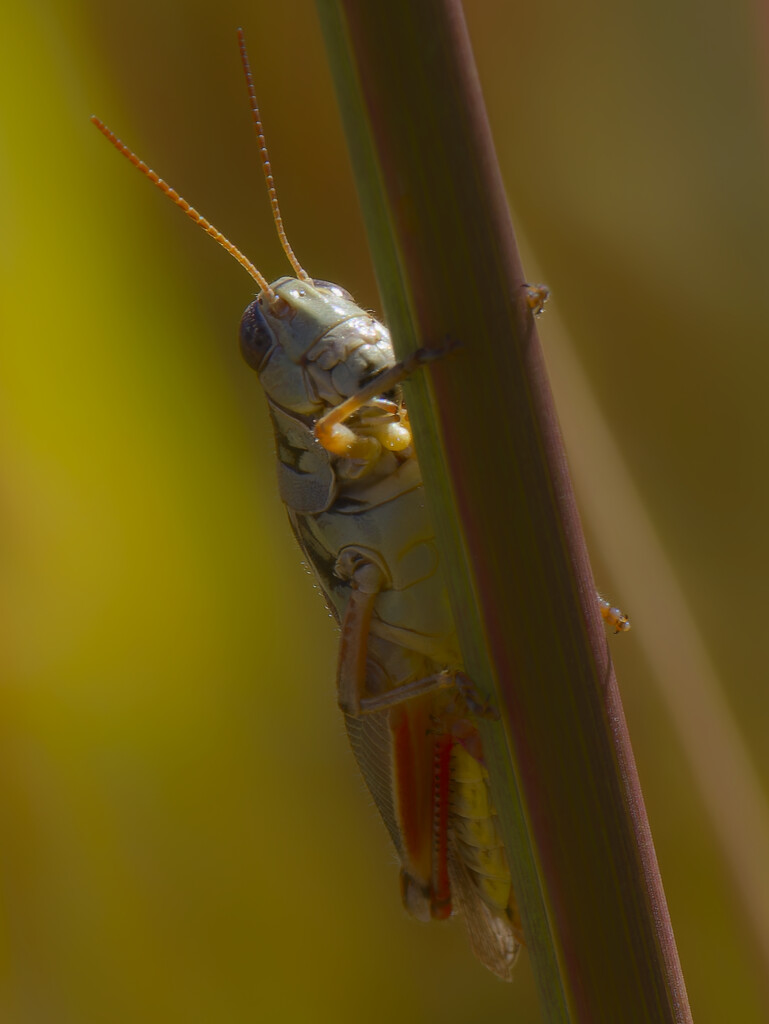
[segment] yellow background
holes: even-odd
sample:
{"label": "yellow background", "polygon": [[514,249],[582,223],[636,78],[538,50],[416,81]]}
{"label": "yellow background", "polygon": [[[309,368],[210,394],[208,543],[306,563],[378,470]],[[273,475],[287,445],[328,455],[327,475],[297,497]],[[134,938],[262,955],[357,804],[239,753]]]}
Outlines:
{"label": "yellow background", "polygon": [[[313,4],[192,4],[50,1],[9,6],[3,23],[0,238],[0,1019],[16,1024],[95,1024],[99,1022],[386,1021],[457,1024],[507,1016],[521,1024],[540,1020],[525,956],[511,988],[498,983],[473,962],[460,926],[419,926],[400,910],[394,856],[352,762],[334,699],[335,629],[306,575],[275,492],[269,424],[256,379],[239,358],[235,333],[253,283],[102,140],[87,120],[95,111],[274,279],[288,271],[272,231],[237,55],[235,27],[246,30],[289,235],[309,273],[347,286],[364,306],[379,306]],[[633,615],[634,633],[611,640],[695,1016],[698,1023],[766,1020],[769,1000],[737,894],[649,663],[658,616],[678,615],[640,536],[620,512],[617,475],[590,438],[565,354],[564,323],[593,387],[593,398],[679,583],[761,776],[769,773],[767,660],[769,287],[766,26],[750,3],[645,0],[468,4],[472,37],[516,224],[527,239],[526,266],[554,290],[542,333],[564,414],[599,585]],[[632,552],[635,571],[607,553]]]}

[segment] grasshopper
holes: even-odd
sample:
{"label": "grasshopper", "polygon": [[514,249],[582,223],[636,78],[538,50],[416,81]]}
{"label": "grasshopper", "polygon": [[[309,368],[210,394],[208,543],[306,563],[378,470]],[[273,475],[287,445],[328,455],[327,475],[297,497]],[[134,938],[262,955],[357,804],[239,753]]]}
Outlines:
{"label": "grasshopper", "polygon": [[[478,706],[463,665],[440,559],[426,507],[421,475],[399,383],[432,356],[421,350],[403,362],[396,361],[388,330],[338,285],[309,277],[294,254],[283,226],[243,36],[239,30],[240,50],[267,187],[279,240],[295,275],[269,283],[247,258],[94,116],[92,120],[113,145],[241,263],[260,287],[240,321],[240,345],[245,361],[257,372],[269,406],[277,448],[278,488],[299,544],[340,627],[337,697],[354,755],[400,858],[403,905],[419,920],[445,919],[457,912],[464,917],[473,951],[487,968],[508,981],[523,939],[506,852],[491,798],[481,739],[474,718],[489,711]],[[619,632],[629,628],[627,617],[599,597],[601,614]],[[548,290],[536,285],[526,295],[532,312],[540,313]]]}

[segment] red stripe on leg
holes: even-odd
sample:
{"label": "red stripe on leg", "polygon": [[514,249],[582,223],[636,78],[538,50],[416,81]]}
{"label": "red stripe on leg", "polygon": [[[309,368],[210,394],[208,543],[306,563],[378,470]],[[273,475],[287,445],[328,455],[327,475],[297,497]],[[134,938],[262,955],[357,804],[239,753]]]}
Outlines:
{"label": "red stripe on leg", "polygon": [[431,886],[432,868],[433,751],[434,737],[430,730],[431,696],[409,702],[408,706],[392,709],[390,719],[393,741],[393,769],[397,823],[401,832],[403,847],[403,868],[416,880],[426,893]]}

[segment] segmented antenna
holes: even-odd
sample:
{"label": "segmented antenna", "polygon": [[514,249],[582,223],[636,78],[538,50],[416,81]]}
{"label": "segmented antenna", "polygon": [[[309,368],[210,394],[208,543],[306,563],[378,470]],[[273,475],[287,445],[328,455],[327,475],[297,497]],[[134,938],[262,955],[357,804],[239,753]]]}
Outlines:
{"label": "segmented antenna", "polygon": [[280,210],[262,123],[257,102],[243,31],[240,27],[237,31],[242,63],[249,95],[253,122],[257,134],[259,150],[275,225],[281,245],[298,278],[307,281],[313,280],[302,267],[295,255],[286,235]]}
{"label": "segmented antenna", "polygon": [[110,142],[121,153],[140,171],[147,177],[195,222],[202,228],[243,266],[261,288],[270,298],[274,298],[274,293],[266,279],[250,261],[214,226],[129,149],[95,114],[90,120]]}

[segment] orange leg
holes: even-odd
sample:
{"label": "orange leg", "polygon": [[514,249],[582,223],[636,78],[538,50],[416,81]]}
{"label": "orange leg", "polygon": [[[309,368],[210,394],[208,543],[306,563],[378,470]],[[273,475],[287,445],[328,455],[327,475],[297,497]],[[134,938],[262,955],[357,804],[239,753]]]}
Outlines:
{"label": "orange leg", "polygon": [[550,289],[545,285],[541,284],[527,285],[526,286],[526,296],[528,305],[535,317],[539,317],[544,311],[545,304],[550,294]]}
{"label": "orange leg", "polygon": [[379,438],[362,436],[344,422],[397,385],[417,369],[434,360],[442,357],[455,348],[455,344],[451,343],[435,349],[420,349],[376,377],[354,394],[328,412],[315,423],[314,432],[317,439],[326,450],[335,455],[372,462],[377,458],[383,446],[391,450],[403,450],[411,444],[411,432],[400,417],[399,422],[388,424],[378,431]]}

